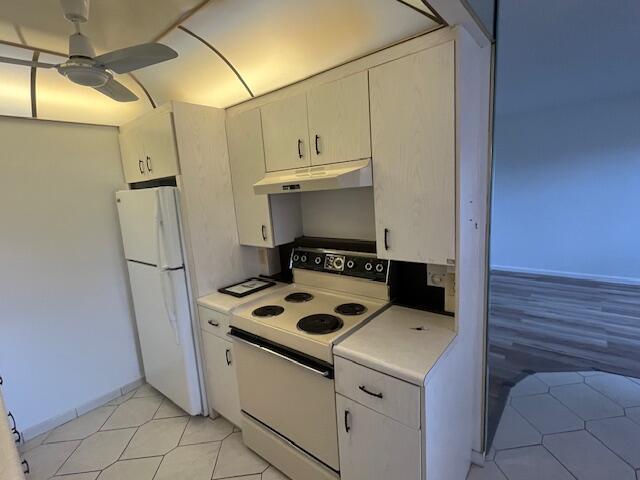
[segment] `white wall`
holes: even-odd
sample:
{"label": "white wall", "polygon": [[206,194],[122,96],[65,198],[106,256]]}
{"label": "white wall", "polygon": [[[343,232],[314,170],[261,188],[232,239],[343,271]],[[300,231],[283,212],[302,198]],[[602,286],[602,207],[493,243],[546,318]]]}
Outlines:
{"label": "white wall", "polygon": [[640,250],[637,245],[640,232],[640,94],[617,98],[603,99],[534,112],[504,115],[496,118],[495,126],[494,195],[491,254],[492,267],[539,271],[587,278],[591,277],[626,281],[640,278]]}
{"label": "white wall", "polygon": [[25,430],[91,401],[141,377],[142,373],[128,291],[128,280],[123,255],[113,192],[124,187],[116,128],[5,118],[0,119],[0,372],[5,381],[3,390],[8,407],[14,414],[21,429]]}
{"label": "white wall", "polygon": [[358,188],[301,193],[301,202],[303,225],[303,232],[305,236],[367,240],[376,240],[375,230],[373,187]]}

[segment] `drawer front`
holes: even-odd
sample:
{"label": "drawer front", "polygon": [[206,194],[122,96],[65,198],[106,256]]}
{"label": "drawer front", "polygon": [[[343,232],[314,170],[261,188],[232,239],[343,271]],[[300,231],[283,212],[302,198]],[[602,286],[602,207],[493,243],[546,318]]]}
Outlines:
{"label": "drawer front", "polygon": [[227,335],[229,328],[229,315],[210,309],[200,306],[198,308],[200,321],[202,329],[208,332],[218,336],[228,341]]}
{"label": "drawer front", "polygon": [[334,357],[336,391],[344,396],[415,429],[421,429],[421,388],[390,376],[362,366],[348,360],[338,357]]}

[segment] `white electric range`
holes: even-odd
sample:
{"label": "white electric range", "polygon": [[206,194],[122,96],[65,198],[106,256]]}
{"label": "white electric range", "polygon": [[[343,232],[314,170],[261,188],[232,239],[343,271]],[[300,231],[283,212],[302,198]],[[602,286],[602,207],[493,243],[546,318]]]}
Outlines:
{"label": "white electric range", "polygon": [[243,416],[243,439],[246,444],[294,480],[325,480],[339,478],[339,466],[333,359],[333,346],[363,325],[389,304],[389,261],[377,259],[374,254],[320,249],[296,248],[290,257],[295,283],[240,307],[233,312],[230,334],[233,338],[241,408]]}

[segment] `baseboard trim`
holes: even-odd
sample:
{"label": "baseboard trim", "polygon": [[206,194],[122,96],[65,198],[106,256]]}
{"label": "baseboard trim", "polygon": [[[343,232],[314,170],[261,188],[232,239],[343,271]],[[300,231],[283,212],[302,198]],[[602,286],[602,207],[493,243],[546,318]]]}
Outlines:
{"label": "baseboard trim", "polygon": [[145,383],[145,378],[142,377],[132,382],[128,383],[121,387],[93,399],[63,413],[32,426],[21,431],[23,443],[25,443],[32,439],[82,415],[114,399],[131,391]]}
{"label": "baseboard trim", "polygon": [[629,285],[635,286],[640,285],[640,278],[639,278],[599,275],[582,273],[530,268],[500,265],[492,265],[490,268],[491,271],[496,271],[516,273],[521,273],[537,275],[544,275],[557,277],[596,281],[606,283]]}
{"label": "baseboard trim", "polygon": [[471,463],[478,466],[482,467],[485,463],[485,454],[472,449],[471,454]]}

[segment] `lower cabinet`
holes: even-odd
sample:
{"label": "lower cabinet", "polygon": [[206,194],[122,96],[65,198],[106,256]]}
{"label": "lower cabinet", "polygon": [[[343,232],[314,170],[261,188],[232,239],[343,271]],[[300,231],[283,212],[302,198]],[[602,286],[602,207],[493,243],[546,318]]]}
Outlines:
{"label": "lower cabinet", "polygon": [[421,455],[421,430],[411,428],[343,396],[337,393],[337,403],[341,480],[420,480],[422,460]]}
{"label": "lower cabinet", "polygon": [[241,420],[240,407],[234,361],[233,344],[229,341],[203,330],[202,332],[206,365],[206,381],[210,408],[214,410],[235,424],[240,425]]}

